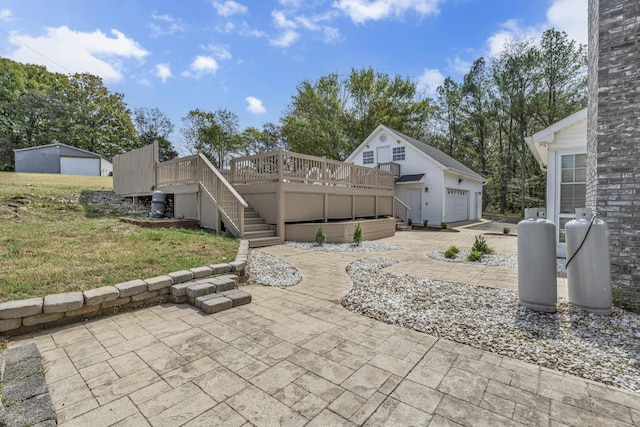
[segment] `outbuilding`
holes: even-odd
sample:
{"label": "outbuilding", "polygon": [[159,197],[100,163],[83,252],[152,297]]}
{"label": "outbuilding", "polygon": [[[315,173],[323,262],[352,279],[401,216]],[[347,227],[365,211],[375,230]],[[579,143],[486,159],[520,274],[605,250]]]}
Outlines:
{"label": "outbuilding", "polygon": [[395,177],[394,196],[410,208],[408,215],[413,223],[420,224],[425,220],[434,225],[439,225],[444,221],[448,223],[471,220],[479,220],[482,216],[482,194],[485,178],[445,153],[438,149],[380,124],[345,161],[359,165],[394,171]]}
{"label": "outbuilding", "polygon": [[112,174],[113,168],[112,163],[101,155],[64,144],[59,143],[14,150],[15,158],[15,171],[27,173],[43,173],[100,176],[108,176]]}

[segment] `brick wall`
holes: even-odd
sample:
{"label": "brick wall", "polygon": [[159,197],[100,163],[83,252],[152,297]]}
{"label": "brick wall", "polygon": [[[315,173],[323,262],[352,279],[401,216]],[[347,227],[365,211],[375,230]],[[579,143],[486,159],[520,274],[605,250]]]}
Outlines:
{"label": "brick wall", "polygon": [[608,223],[610,232],[610,246],[614,303],[640,312],[640,82],[638,78],[640,74],[640,3],[636,0],[589,0],[589,47],[590,53],[588,151],[588,165],[587,204],[594,207],[600,217]]}

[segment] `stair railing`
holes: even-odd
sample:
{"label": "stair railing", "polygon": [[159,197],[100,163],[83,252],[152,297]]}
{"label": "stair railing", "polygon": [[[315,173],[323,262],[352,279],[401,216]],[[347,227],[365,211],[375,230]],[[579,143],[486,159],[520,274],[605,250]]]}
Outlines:
{"label": "stair railing", "polygon": [[218,212],[224,217],[225,221],[235,236],[240,238],[244,237],[244,209],[248,207],[247,203],[242,197],[229,183],[219,171],[211,163],[204,155],[198,153],[198,180],[202,189],[218,206]]}
{"label": "stair railing", "polygon": [[[411,208],[401,200],[394,196],[394,217],[396,217],[402,219],[402,221],[406,223],[408,219],[408,211],[412,209]],[[402,215],[399,214],[402,213]]]}

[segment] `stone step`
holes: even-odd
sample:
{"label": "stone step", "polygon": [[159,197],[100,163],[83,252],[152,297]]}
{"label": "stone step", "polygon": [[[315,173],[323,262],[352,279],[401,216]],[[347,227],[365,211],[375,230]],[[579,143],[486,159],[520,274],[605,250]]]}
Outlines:
{"label": "stone step", "polygon": [[396,223],[396,230],[399,231],[408,231],[412,229],[412,226],[408,225],[405,223]]}
{"label": "stone step", "polygon": [[252,248],[270,246],[274,245],[278,245],[282,243],[282,239],[277,236],[273,236],[275,237],[267,237],[255,238],[249,239],[249,246]]}

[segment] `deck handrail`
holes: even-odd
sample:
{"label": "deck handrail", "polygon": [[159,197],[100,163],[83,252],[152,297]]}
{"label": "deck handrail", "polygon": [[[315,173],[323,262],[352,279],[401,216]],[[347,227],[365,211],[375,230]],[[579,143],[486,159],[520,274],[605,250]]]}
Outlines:
{"label": "deck handrail", "polygon": [[247,184],[257,182],[290,182],[317,185],[328,185],[349,188],[356,188],[393,191],[394,183],[394,177],[392,172],[363,166],[359,166],[334,160],[281,150],[239,158],[231,159],[231,170],[232,184]]}
{"label": "deck handrail", "polygon": [[233,232],[239,237],[244,237],[244,209],[249,206],[242,197],[230,184],[227,180],[211,163],[205,155],[199,154],[158,163],[156,186],[166,186],[190,184],[198,184],[218,206],[218,211],[224,216]]}
{"label": "deck handrail", "polygon": [[[398,198],[394,196],[394,216],[404,220],[402,221],[406,223],[408,219],[408,213],[411,209],[408,205]],[[402,217],[398,215],[398,214],[399,209],[403,211],[403,215]]]}

